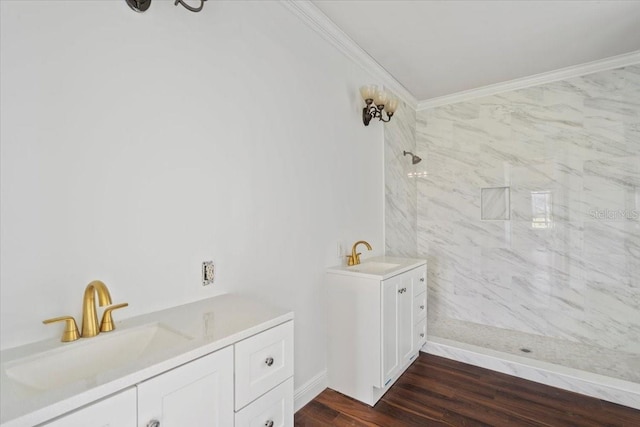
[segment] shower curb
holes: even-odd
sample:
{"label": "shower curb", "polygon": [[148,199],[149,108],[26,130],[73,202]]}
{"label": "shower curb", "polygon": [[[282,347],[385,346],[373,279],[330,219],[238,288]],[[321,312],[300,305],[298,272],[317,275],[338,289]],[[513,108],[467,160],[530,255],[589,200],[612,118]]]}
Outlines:
{"label": "shower curb", "polygon": [[427,342],[420,351],[503,373],[532,381],[594,397],[640,410],[640,384],[576,369],[484,348],[439,337],[429,337]]}

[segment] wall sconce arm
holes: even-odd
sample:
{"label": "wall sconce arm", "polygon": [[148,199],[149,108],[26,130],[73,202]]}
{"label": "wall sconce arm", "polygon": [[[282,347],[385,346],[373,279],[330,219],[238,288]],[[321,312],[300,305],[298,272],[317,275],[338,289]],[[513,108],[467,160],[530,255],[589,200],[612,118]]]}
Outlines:
{"label": "wall sconce arm", "polygon": [[191,6],[187,4],[182,0],[175,0],[174,6],[175,5],[176,7],[179,3],[180,4],[186,8],[188,10],[192,12],[199,12],[203,9],[204,3],[207,0],[200,0],[201,2],[200,6],[196,8]]}
{"label": "wall sconce arm", "polygon": [[365,126],[368,126],[371,120],[375,118],[385,123],[390,121],[394,113],[385,111],[387,117],[386,120],[382,113],[384,107],[379,109],[376,105],[374,105],[372,100],[366,100],[367,106],[363,108],[363,122]]}

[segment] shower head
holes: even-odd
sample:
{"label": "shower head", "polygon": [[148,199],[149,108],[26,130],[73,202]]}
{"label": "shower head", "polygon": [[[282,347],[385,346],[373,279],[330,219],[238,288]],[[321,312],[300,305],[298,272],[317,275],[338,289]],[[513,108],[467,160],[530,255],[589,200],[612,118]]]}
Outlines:
{"label": "shower head", "polygon": [[403,156],[410,155],[412,156],[412,164],[414,165],[418,163],[422,160],[419,156],[415,155],[412,153],[407,151],[403,151]]}

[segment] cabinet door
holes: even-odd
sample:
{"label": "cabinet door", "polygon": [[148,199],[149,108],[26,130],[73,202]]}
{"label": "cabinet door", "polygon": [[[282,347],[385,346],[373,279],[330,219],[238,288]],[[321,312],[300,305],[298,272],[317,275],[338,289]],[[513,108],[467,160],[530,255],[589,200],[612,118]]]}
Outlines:
{"label": "cabinet door", "polygon": [[398,369],[408,361],[413,353],[413,276],[410,271],[383,281],[382,290],[383,294],[382,301],[383,306],[382,325],[383,335],[382,339],[383,347],[383,377],[385,384],[394,376]]}
{"label": "cabinet door", "polygon": [[413,282],[415,275],[412,271],[402,275],[401,286],[400,292],[398,296],[398,348],[400,364],[404,366],[411,358],[415,352],[414,347],[413,296]]}
{"label": "cabinet door", "polygon": [[382,345],[382,370],[383,386],[387,384],[399,368],[400,364],[398,350],[398,328],[399,324],[398,311],[398,300],[400,296],[401,283],[399,276],[388,279],[382,282]]}
{"label": "cabinet door", "polygon": [[131,388],[84,407],[44,425],[46,427],[132,427],[136,426],[136,392],[135,388]]}
{"label": "cabinet door", "polygon": [[209,427],[218,426],[223,427],[232,426],[234,421],[233,398],[233,348],[229,347],[195,360],[144,382],[138,385],[138,427],[148,427],[156,419],[161,427],[183,427],[188,426]]}

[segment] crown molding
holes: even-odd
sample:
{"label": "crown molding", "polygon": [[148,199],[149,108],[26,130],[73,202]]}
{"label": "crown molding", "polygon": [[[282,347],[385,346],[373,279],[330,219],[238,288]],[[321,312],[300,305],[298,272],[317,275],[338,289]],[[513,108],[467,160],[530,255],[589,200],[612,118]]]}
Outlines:
{"label": "crown molding", "polygon": [[304,23],[319,34],[352,61],[381,81],[386,88],[393,92],[410,107],[418,111],[511,91],[598,72],[640,63],[640,50],[604,59],[512,80],[430,99],[419,101],[398,81],[309,0],[279,0],[283,5]]}
{"label": "crown molding", "polygon": [[452,94],[421,101],[417,103],[416,111],[419,111],[432,108],[465,101],[486,96],[489,96],[504,92],[511,91],[581,76],[640,63],[640,50],[583,64],[568,67],[527,77],[512,80]]}
{"label": "crown molding", "polygon": [[310,0],[281,0],[280,3],[282,4],[308,26],[319,34],[351,60],[365,70],[369,72],[383,84],[385,88],[395,93],[398,97],[412,108],[415,109],[418,104],[417,99],[399,82],[386,70],[345,33],[319,9]]}

